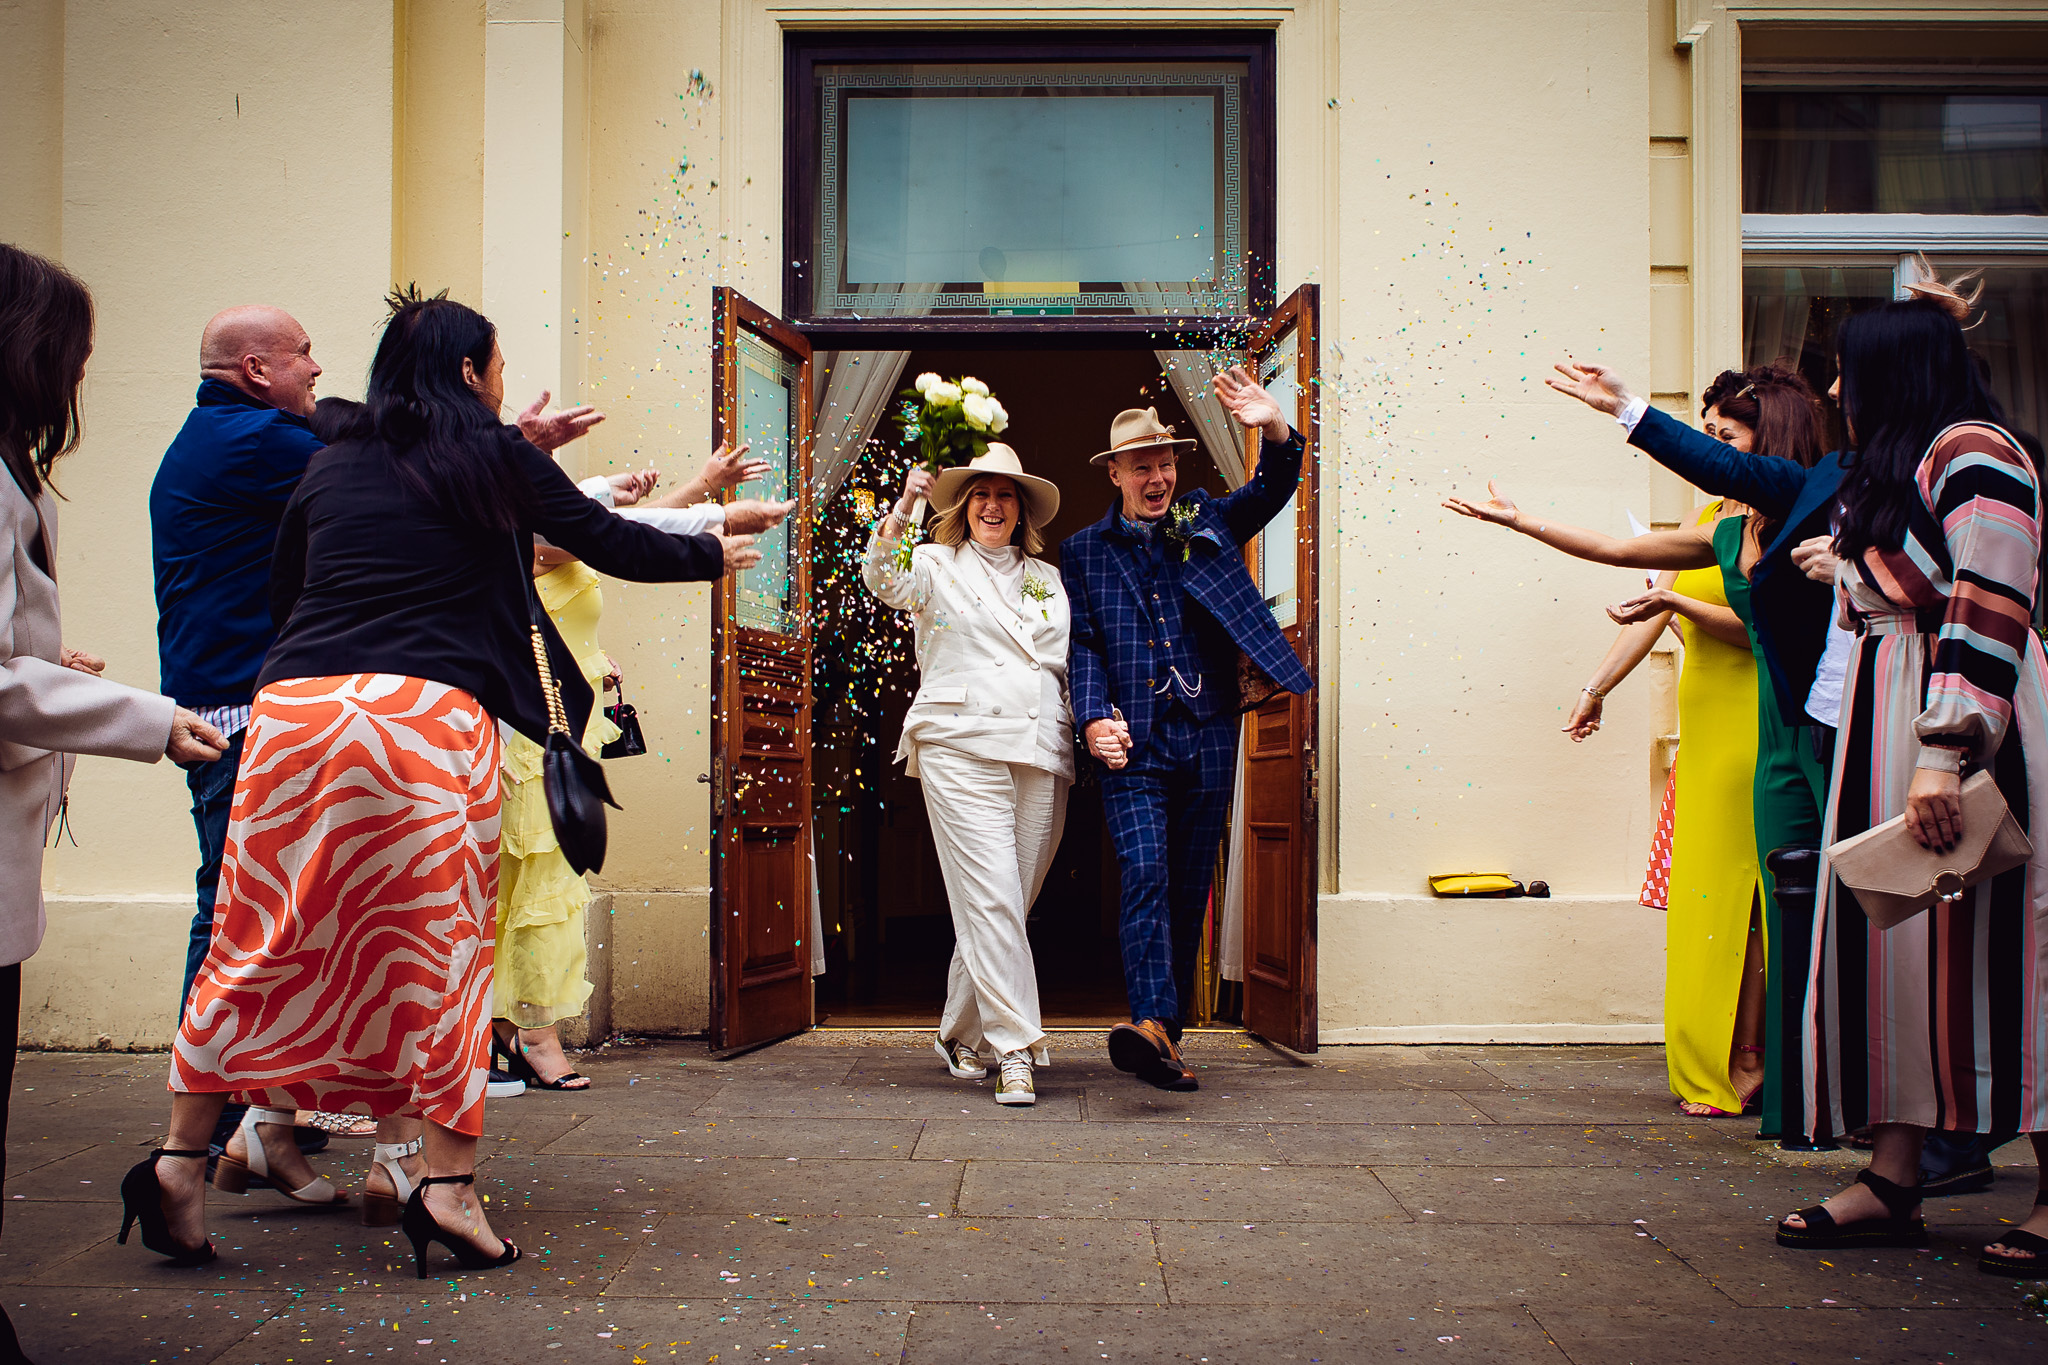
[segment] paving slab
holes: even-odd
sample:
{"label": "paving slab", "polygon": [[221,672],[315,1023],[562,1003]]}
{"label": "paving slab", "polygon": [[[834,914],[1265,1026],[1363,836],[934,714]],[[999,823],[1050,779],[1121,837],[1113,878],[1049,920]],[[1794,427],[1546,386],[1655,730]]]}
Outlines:
{"label": "paving slab", "polygon": [[1268,1130],[1259,1125],[1169,1124],[1154,1122],[1062,1122],[1016,1125],[966,1119],[929,1121],[915,1151],[919,1160],[1130,1161],[1279,1164],[1274,1144]]}
{"label": "paving slab", "polygon": [[1681,1130],[1651,1125],[1377,1125],[1363,1126],[1275,1125],[1269,1130],[1280,1155],[1292,1165],[1452,1166],[1627,1166],[1728,1160],[1749,1155],[1747,1145],[1721,1138],[1715,1130],[1697,1127]]}
{"label": "paving slab", "polygon": [[1332,1089],[1269,1091],[1248,1079],[1231,1093],[1208,1087],[1195,1093],[1171,1093],[1125,1085],[1114,1089],[1089,1086],[1086,1118],[1091,1122],[1152,1119],[1200,1123],[1323,1124],[1468,1124],[1487,1121],[1476,1105],[1454,1094],[1410,1088],[1389,1090]]}
{"label": "paving slab", "polygon": [[1500,1123],[1579,1122],[1588,1123],[1643,1123],[1663,1121],[1704,1126],[1716,1124],[1751,1123],[1755,1120],[1695,1118],[1678,1113],[1674,1099],[1661,1087],[1654,1090],[1589,1081],[1584,1084],[1542,1088],[1520,1088],[1504,1091],[1474,1091],[1462,1096],[1490,1121]]}
{"label": "paving slab", "polygon": [[1966,1310],[1738,1309],[1702,1316],[1647,1310],[1594,1310],[1545,1306],[1534,1314],[1573,1365],[1641,1365],[1646,1362],[1869,1362],[1879,1365],[1953,1365],[1957,1362],[2022,1362],[2048,1357],[2048,1333],[2039,1314]]}
{"label": "paving slab", "polygon": [[666,1297],[680,1301],[721,1293],[855,1301],[906,1299],[915,1303],[941,1302],[1166,1303],[1151,1224],[1135,1220],[950,1217],[902,1218],[792,1218],[786,1224],[765,1218],[726,1219],[668,1217],[608,1292],[612,1296]]}
{"label": "paving slab", "polygon": [[600,1155],[804,1157],[838,1156],[859,1159],[908,1159],[925,1131],[925,1120],[856,1118],[800,1120],[754,1119],[713,1119],[679,1114],[657,1121],[599,1114],[545,1148],[550,1155]]}
{"label": "paving slab", "polygon": [[965,1163],[958,1204],[960,1214],[1019,1217],[1081,1216],[1238,1222],[1256,1218],[1311,1219],[1339,1206],[1357,1221],[1411,1220],[1409,1215],[1369,1171],[1206,1164],[1106,1163],[1053,1163],[972,1161]]}
{"label": "paving slab", "polygon": [[1090,1361],[1259,1362],[1344,1363],[1400,1359],[1570,1365],[1529,1312],[1514,1310],[1353,1309],[1347,1305],[1306,1314],[1292,1309],[1177,1304],[1167,1311],[1137,1307],[1095,1307],[1080,1311],[1034,1306],[926,1304],[912,1317],[902,1355],[905,1365],[949,1365],[970,1360],[980,1365],[1065,1365]]}
{"label": "paving slab", "polygon": [[1656,1242],[1668,1247],[1729,1300],[1747,1308],[1992,1308],[2012,1304],[2012,1281],[1982,1274],[1976,1267],[1981,1247],[1996,1234],[1995,1228],[1931,1228],[1930,1246],[1916,1249],[1874,1248],[1815,1251],[1778,1247],[1771,1224],[1761,1221],[1745,1228],[1675,1220],[1646,1226]]}
{"label": "paving slab", "polygon": [[1603,1171],[1596,1178],[1581,1169],[1493,1167],[1387,1167],[1377,1171],[1386,1188],[1410,1210],[1428,1206],[1436,1216],[1451,1222],[1533,1224],[1577,1222],[1620,1224],[1650,1222],[1662,1227],[1672,1221],[1736,1223],[1755,1227],[1787,1210],[1816,1204],[1840,1187],[1833,1172],[1771,1167],[1690,1164],[1667,1166],[1641,1166]]}
{"label": "paving slab", "polygon": [[952,1209],[966,1165],[933,1162],[774,1158],[581,1157],[557,1155],[538,1160],[499,1158],[478,1165],[478,1186],[513,1209],[722,1214],[769,1214],[915,1215],[926,1209]]}
{"label": "paving slab", "polygon": [[1610,1306],[1657,1306],[1711,1312],[1728,1304],[1707,1280],[1652,1238],[1636,1238],[1629,1227],[1475,1227],[1423,1219],[1414,1224],[1296,1223],[1159,1223],[1157,1233],[1174,1302],[1322,1305],[1345,1302],[1386,1302],[1473,1307],[1555,1303]]}
{"label": "paving slab", "polygon": [[[182,1288],[128,1286],[95,1294],[83,1301],[76,1290],[33,1287],[8,1291],[6,1306],[28,1357],[42,1365],[60,1361],[89,1365],[127,1365],[131,1362],[211,1362],[253,1332],[261,1332],[274,1315],[287,1309],[293,1298],[288,1292],[219,1294]],[[280,1354],[268,1352],[250,1359],[281,1360]]]}
{"label": "paving slab", "polygon": [[1082,1118],[1079,1087],[1048,1080],[1039,1086],[1035,1106],[998,1106],[994,1100],[994,1081],[964,1082],[943,1075],[923,1082],[880,1083],[872,1085],[806,1084],[774,1080],[742,1085],[730,1082],[688,1112],[696,1118],[922,1118],[949,1117],[981,1111],[1010,1123],[1073,1121]]}

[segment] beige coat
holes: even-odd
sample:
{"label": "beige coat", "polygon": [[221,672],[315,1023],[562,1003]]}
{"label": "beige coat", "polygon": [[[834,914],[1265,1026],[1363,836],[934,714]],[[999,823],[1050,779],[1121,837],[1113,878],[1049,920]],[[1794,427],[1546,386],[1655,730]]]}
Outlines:
{"label": "beige coat", "polygon": [[44,931],[41,873],[44,845],[62,804],[75,754],[94,754],[152,762],[165,755],[176,707],[171,699],[60,666],[61,625],[57,587],[52,577],[34,564],[33,548],[40,530],[50,564],[55,565],[55,502],[47,490],[32,504],[13,477],[0,468],[0,966],[20,962],[36,952]]}
{"label": "beige coat", "polygon": [[913,614],[921,686],[908,712],[897,757],[908,761],[910,775],[917,776],[917,746],[936,743],[987,760],[1040,767],[1070,781],[1075,776],[1071,714],[1065,689],[1071,612],[1058,572],[1045,562],[1025,557],[1025,574],[1046,596],[1022,598],[1022,614],[1005,601],[973,549],[928,543],[917,546],[907,570],[896,563],[897,542],[874,536],[862,569],[865,583],[885,605]]}

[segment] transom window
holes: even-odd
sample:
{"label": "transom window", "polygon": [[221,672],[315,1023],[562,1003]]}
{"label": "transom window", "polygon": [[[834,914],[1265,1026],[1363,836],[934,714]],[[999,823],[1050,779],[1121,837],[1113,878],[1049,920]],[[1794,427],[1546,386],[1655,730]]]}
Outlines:
{"label": "transom window", "polygon": [[901,327],[904,320],[1043,319],[1034,326],[1091,327],[1105,320],[1237,321],[1270,304],[1272,216],[1257,194],[1272,185],[1270,35],[1214,37],[1162,32],[1147,40],[981,33],[969,41],[880,42],[877,36],[791,38],[790,233],[793,248],[786,305],[797,318],[848,329]]}

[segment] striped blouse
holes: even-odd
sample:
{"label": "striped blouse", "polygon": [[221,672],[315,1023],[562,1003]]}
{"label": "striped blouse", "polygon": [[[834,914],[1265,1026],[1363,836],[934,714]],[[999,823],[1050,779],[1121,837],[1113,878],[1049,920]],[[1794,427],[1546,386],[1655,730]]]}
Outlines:
{"label": "striped blouse", "polygon": [[[1952,426],[1935,439],[1916,476],[1918,491],[1933,520],[1914,517],[1899,550],[1868,549],[1859,567],[1865,582],[1902,611],[1940,609],[1943,619],[1933,653],[1925,707],[1914,726],[1922,743],[1962,748],[1969,759],[1980,762],[1998,749],[2011,719],[2013,696],[2032,625],[2042,535],[2037,476],[2028,457],[1998,427],[1975,423]],[[1943,544],[1929,544],[1938,523]]]}

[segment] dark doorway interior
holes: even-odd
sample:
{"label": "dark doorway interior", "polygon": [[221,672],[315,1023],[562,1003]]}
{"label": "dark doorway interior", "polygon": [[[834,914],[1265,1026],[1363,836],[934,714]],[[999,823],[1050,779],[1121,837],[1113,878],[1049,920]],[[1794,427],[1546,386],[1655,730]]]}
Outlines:
{"label": "dark doorway interior", "polygon": [[[817,856],[828,972],[815,983],[819,1024],[931,1025],[941,1010],[954,933],[920,787],[892,758],[917,680],[907,619],[879,609],[857,580],[868,506],[886,509],[900,489],[905,466],[894,427],[885,420],[869,450],[821,518],[814,569],[820,613],[813,743]],[[1012,415],[1004,439],[1018,451],[1025,468],[1059,483],[1063,506],[1048,532],[1045,558],[1057,565],[1059,541],[1104,516],[1114,496],[1105,473],[1088,458],[1106,445],[1110,419],[1122,408],[1152,406],[1185,436],[1196,431],[1150,351],[1014,350],[1008,351],[917,350],[906,365],[905,382],[926,371],[984,379]],[[1081,783],[1072,792],[1064,837],[1029,924],[1046,1025],[1104,1025],[1127,1016],[1116,936],[1117,874],[1095,786]],[[1225,491],[1212,462],[1197,445],[1180,456],[1180,487]]]}

